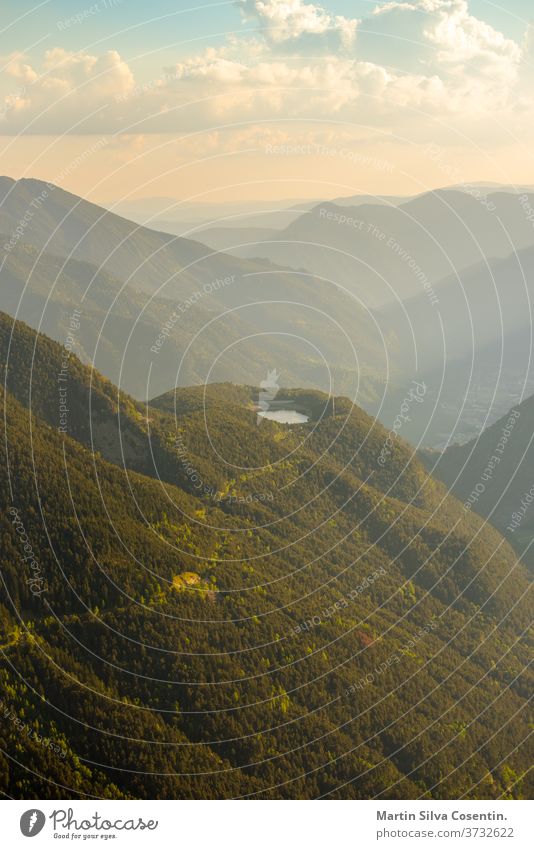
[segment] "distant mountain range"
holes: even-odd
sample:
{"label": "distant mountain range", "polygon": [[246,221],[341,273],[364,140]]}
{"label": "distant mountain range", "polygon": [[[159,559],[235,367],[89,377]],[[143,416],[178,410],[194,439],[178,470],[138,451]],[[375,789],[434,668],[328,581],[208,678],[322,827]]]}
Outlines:
{"label": "distant mountain range", "polygon": [[428,388],[425,403],[403,426],[403,435],[416,443],[440,448],[452,441],[467,441],[534,390],[534,372],[530,366],[531,282],[534,258],[533,196],[503,187],[477,186],[439,190],[410,199],[360,196],[320,204],[300,203],[292,207],[293,223],[281,231],[258,227],[254,209],[226,210],[233,227],[215,226],[200,217],[187,232],[212,244],[146,228],[42,181],[1,179],[0,184],[0,227],[3,258],[0,268],[0,307],[64,343],[73,309],[81,309],[81,318],[73,342],[77,354],[140,400],[161,394],[175,386],[223,382],[258,386],[270,369],[278,369],[285,385],[347,394],[390,428],[412,380],[423,380]]}
{"label": "distant mountain range", "polygon": [[226,380],[259,385],[269,369],[278,368],[286,384],[358,393],[360,402],[376,404],[385,387],[388,371],[383,341],[373,319],[354,301],[330,283],[311,276],[216,252],[198,242],[146,229],[64,191],[35,180],[14,181],[4,178],[0,183],[0,229],[4,251],[0,274],[0,307],[63,342],[68,329],[68,317],[74,308],[81,308],[82,316],[75,340],[76,352],[137,398],[160,394],[173,386]]}
{"label": "distant mountain range", "polygon": [[[358,297],[367,308],[374,308],[423,293],[430,296],[441,288],[441,281],[487,259],[506,257],[514,251],[534,245],[534,226],[519,199],[521,195],[504,192],[495,192],[478,197],[461,190],[439,190],[393,205],[381,204],[343,205],[327,202],[317,205],[263,243],[250,245],[236,251],[240,256],[267,258],[280,265],[308,269],[343,286]],[[534,207],[534,193],[525,201]]]}
{"label": "distant mountain range", "polygon": [[[312,209],[320,203],[319,199],[300,201],[294,200],[242,202],[192,202],[170,198],[147,197],[138,199],[102,202],[101,205],[117,214],[148,227],[177,235],[186,235],[185,230],[195,228],[200,233],[212,228],[241,229],[258,226],[281,230],[303,213]],[[339,206],[380,205],[394,206],[404,203],[413,198],[407,196],[359,194],[329,200]],[[534,192],[534,186],[513,186],[490,182],[476,182],[465,186],[461,184],[442,188],[466,192],[480,191],[484,193],[493,192],[504,192],[515,195]],[[204,236],[202,242],[212,245]]]}

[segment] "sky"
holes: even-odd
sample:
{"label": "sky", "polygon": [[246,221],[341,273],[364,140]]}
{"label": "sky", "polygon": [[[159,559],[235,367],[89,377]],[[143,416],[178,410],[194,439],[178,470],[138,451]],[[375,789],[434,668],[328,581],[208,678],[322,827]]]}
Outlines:
{"label": "sky", "polygon": [[4,0],[0,41],[0,170],[9,176],[44,178],[101,203],[167,196],[182,201],[209,202],[330,197],[360,193],[409,194],[461,182],[534,183],[534,157],[531,136],[534,125],[534,11],[528,0],[507,0],[506,5],[479,0],[333,0],[321,3],[302,0],[231,0],[227,2],[112,0]]}

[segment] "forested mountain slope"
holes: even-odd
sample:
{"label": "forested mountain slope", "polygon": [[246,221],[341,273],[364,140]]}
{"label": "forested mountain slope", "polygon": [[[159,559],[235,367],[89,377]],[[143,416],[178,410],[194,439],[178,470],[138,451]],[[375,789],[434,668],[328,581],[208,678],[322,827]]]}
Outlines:
{"label": "forested mountain slope", "polygon": [[[148,411],[93,374],[94,421],[135,441],[136,451],[115,463],[103,437],[92,452],[88,410],[91,371],[69,359],[67,433],[60,433],[54,417],[56,360],[62,348],[16,324],[10,348],[2,347],[4,371],[1,501],[2,540],[2,680],[0,790],[16,798],[99,797],[242,797],[302,798],[521,797],[528,794],[528,701],[533,685],[528,676],[528,573],[500,535],[447,494],[443,485],[430,478],[407,444],[396,442],[385,465],[377,462],[388,435],[377,422],[342,398],[335,403],[318,393],[298,397],[310,407],[311,423],[291,427],[258,420],[250,388],[186,389],[157,400]],[[26,365],[26,345],[36,346],[31,376]]]}
{"label": "forested mountain slope", "polygon": [[534,564],[534,553],[531,548],[534,537],[534,494],[532,472],[534,461],[534,397],[530,397],[512,409],[476,439],[462,445],[452,445],[441,455],[434,452],[425,452],[423,456],[425,463],[465,503],[466,509],[474,511],[487,518],[506,536],[522,558],[530,565]]}

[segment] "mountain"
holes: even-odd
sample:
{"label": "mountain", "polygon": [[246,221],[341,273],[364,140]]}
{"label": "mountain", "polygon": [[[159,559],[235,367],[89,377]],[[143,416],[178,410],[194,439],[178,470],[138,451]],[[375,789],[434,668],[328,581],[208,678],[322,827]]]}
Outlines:
{"label": "mountain", "polygon": [[287,385],[319,388],[357,395],[359,402],[377,406],[387,382],[397,378],[386,357],[394,360],[371,317],[358,304],[333,285],[305,273],[286,271],[267,262],[257,263],[215,251],[201,244],[144,228],[53,186],[34,180],[11,181],[4,177],[0,183],[0,222],[4,252],[0,273],[0,307],[63,342],[69,334],[70,316],[75,308],[82,313],[73,337],[76,353],[134,396],[146,399],[178,385],[226,381],[259,385],[269,369],[278,369]]}
{"label": "mountain", "polygon": [[51,184],[32,179],[13,180],[4,176],[0,180],[0,233],[5,234],[4,253],[9,255],[20,243],[51,254],[88,263],[140,291],[163,297],[183,297],[194,292],[200,283],[208,285],[235,274],[238,278],[264,270],[268,266],[250,263],[210,249],[200,242],[155,231],[137,224]]}
{"label": "mountain", "polygon": [[479,437],[463,445],[451,445],[442,453],[424,452],[423,457],[429,469],[447,485],[464,504],[466,510],[474,511],[490,521],[508,539],[524,562],[534,567],[534,554],[531,547],[534,536],[534,492],[532,488],[532,470],[534,462],[534,396],[512,408],[501,418],[481,433]]}
{"label": "mountain", "polygon": [[[192,276],[188,269],[206,255],[205,248],[199,243],[148,230],[51,184],[33,179],[13,180],[4,176],[0,181],[0,232],[8,235],[3,250],[9,254],[20,242],[59,256],[85,261],[141,289],[153,293],[163,286],[179,277],[181,282],[190,281]],[[206,272],[213,280],[226,270],[222,266],[216,273],[208,258],[206,262]]]}
{"label": "mountain", "polygon": [[[137,205],[113,205],[113,210],[149,228],[191,238],[201,238],[203,243],[220,250],[237,243],[229,241],[232,234],[228,231],[240,231],[240,238],[243,243],[266,240],[299,218],[304,212],[308,212],[317,206],[318,200],[287,204],[287,200],[276,203],[262,201],[246,204],[236,204],[232,203],[191,206],[169,201],[156,211],[156,203],[141,202]],[[365,204],[386,205],[395,205],[406,202],[407,198],[399,196],[356,195],[355,196],[336,198],[332,202],[340,206],[357,206]]]}
{"label": "mountain", "polygon": [[[318,206],[319,200],[298,202],[285,200],[280,202],[264,201],[237,203],[232,202],[204,204],[189,203],[169,198],[146,198],[131,202],[110,202],[102,205],[118,214],[150,228],[178,235],[186,235],[185,231],[191,229],[199,233],[216,226],[226,229],[253,229],[259,227],[280,230],[299,217],[302,212],[307,212]],[[332,198],[322,202],[331,202],[337,206],[355,207],[365,205],[398,206],[428,193],[423,193],[412,196],[359,194]],[[515,186],[493,182],[475,182],[470,184],[447,186],[435,191],[454,191],[475,194],[479,191],[483,195],[500,192],[516,195],[533,193],[533,185]],[[202,242],[209,243],[203,234]]]}
{"label": "mountain", "polygon": [[515,403],[519,403],[534,390],[534,372],[531,355],[534,290],[534,246],[512,253],[504,259],[488,259],[443,280],[434,289],[437,299],[435,304],[423,292],[399,304],[389,305],[373,313],[382,331],[394,338],[399,351],[398,365],[401,371],[417,360],[421,379],[429,386],[427,409],[435,414],[405,432],[408,438],[418,442],[426,426],[425,445],[441,446],[457,441],[466,442],[479,434],[481,430],[498,420]]}
{"label": "mountain", "polygon": [[241,256],[267,258],[277,264],[291,267],[312,269],[315,274],[336,282],[358,297],[370,309],[421,294],[431,301],[438,297],[438,282],[488,258],[506,257],[514,251],[534,245],[534,229],[527,210],[534,206],[534,195],[527,195],[526,202],[516,193],[501,191],[475,196],[465,191],[447,189],[427,193],[399,204],[368,204],[349,206],[326,202],[314,207],[262,245],[253,244],[236,252]]}
{"label": "mountain", "polygon": [[[229,385],[177,389],[144,407],[70,355],[59,385],[57,368],[65,359],[64,347],[1,315],[4,432],[1,449],[5,474],[0,480],[2,551],[0,789],[14,798],[318,798],[528,798],[530,757],[522,744],[529,732],[527,707],[532,688],[523,633],[529,623],[528,574],[501,536],[447,493],[401,439],[388,446],[388,432],[345,398],[332,399],[320,392],[280,390],[285,402],[308,409],[310,423],[290,427],[257,418],[255,391]],[[119,459],[112,448],[124,440],[129,447]]]}
{"label": "mountain", "polygon": [[[77,355],[139,400],[157,396],[175,386],[227,382],[259,386],[268,372],[276,369],[284,386],[311,388],[349,396],[391,428],[414,378],[427,384],[426,400],[403,425],[403,436],[418,444],[441,448],[451,440],[467,441],[534,389],[534,375],[529,368],[530,284],[534,248],[526,248],[501,259],[488,259],[447,277],[406,300],[370,311],[365,308],[365,273],[345,290],[334,275],[320,276],[218,251],[197,242],[146,229],[62,190],[34,180],[0,181],[3,258],[0,268],[0,308],[64,344],[68,336]],[[465,191],[444,191],[410,200],[397,207],[360,205],[357,209],[408,221],[414,241],[424,230],[415,217],[425,218],[425,204],[459,213],[465,207],[473,219],[481,215],[479,239],[492,240],[482,226],[485,215],[494,227],[498,217]],[[523,206],[511,193],[497,192],[487,198],[500,198],[499,217],[511,222],[518,208],[530,233],[534,233]],[[220,246],[248,237],[237,229],[216,228],[207,234]],[[409,264],[398,256],[389,278],[397,285]],[[392,253],[381,241],[374,262],[388,263]],[[435,208],[427,223],[436,231],[441,220]],[[70,329],[73,310],[79,310],[74,334]],[[526,234],[514,225],[519,242]]]}
{"label": "mountain", "polygon": [[[463,360],[469,355],[499,344],[506,351],[507,344],[532,321],[531,303],[534,296],[533,276],[534,272],[534,246],[512,253],[503,259],[490,258],[442,280],[435,289],[438,301],[434,306],[423,293],[405,300],[401,307],[393,304],[376,313],[382,325],[399,333],[403,323],[410,325],[410,333],[414,334],[420,355],[430,368],[443,363],[443,345],[449,345],[449,359]],[[443,344],[436,345],[436,338],[443,339]],[[442,324],[444,333],[439,330]]]}

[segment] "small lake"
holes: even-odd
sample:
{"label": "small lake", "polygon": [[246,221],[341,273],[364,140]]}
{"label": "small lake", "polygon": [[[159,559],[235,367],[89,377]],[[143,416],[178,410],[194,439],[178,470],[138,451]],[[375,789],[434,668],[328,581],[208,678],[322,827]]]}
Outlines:
{"label": "small lake", "polygon": [[260,417],[283,424],[299,424],[309,422],[309,417],[294,410],[276,410],[257,413]]}

